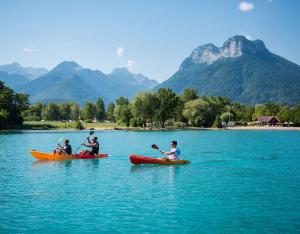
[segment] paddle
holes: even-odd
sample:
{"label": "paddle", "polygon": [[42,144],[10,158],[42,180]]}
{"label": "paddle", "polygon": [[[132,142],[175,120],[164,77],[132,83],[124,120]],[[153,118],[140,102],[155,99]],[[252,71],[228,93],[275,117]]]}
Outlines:
{"label": "paddle", "polygon": [[152,144],[151,147],[153,149],[157,150],[162,153],[163,153],[163,150],[162,152],[156,144]]}
{"label": "paddle", "polygon": [[60,143],[61,143],[63,139],[61,137],[58,141],[58,143],[56,148],[57,150],[59,145],[60,147]]}
{"label": "paddle", "polygon": [[[86,140],[82,143],[81,144],[75,151],[75,155],[77,152],[86,141]],[[90,131],[89,136],[87,137],[89,137],[94,134],[94,131]]]}

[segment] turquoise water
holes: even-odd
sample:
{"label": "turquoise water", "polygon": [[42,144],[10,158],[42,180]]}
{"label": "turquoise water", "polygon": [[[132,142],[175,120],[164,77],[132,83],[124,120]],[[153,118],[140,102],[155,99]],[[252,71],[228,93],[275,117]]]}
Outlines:
{"label": "turquoise water", "polygon": [[[29,150],[52,151],[58,139],[68,137],[75,149],[87,135],[87,132],[25,132],[6,134],[0,134],[0,147],[1,151],[0,164],[0,233],[153,233],[300,233],[300,131],[177,131],[155,132],[100,131],[95,133],[100,139],[102,152],[107,152],[111,155],[108,159],[88,160],[78,160],[58,162],[38,162],[29,155]],[[193,164],[178,166],[131,166],[127,155],[134,153],[145,155],[159,156],[158,152],[151,150],[150,145],[155,143],[164,149],[168,149],[170,140],[178,140],[182,153],[182,158],[191,160]]]}

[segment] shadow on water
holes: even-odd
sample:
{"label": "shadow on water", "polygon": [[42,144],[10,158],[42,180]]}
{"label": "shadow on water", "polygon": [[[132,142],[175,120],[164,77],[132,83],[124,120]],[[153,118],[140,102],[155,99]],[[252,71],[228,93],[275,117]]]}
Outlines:
{"label": "shadow on water", "polygon": [[279,156],[275,154],[273,154],[269,156],[256,157],[255,160],[278,160],[279,158]]}
{"label": "shadow on water", "polygon": [[32,163],[32,168],[37,168],[42,166],[49,165],[53,166],[56,165],[61,166],[65,166],[68,170],[72,165],[72,160],[68,160],[54,161],[41,160],[37,160]]}
{"label": "shadow on water", "polygon": [[100,160],[98,158],[96,159],[91,159],[92,164],[95,169],[99,168],[99,164]]}
{"label": "shadow on water", "polygon": [[185,165],[165,165],[151,164],[145,165],[132,165],[130,168],[130,172],[133,173],[137,173],[152,172],[156,173],[159,171],[169,171],[170,174],[174,176],[176,174],[180,171],[180,167]]}

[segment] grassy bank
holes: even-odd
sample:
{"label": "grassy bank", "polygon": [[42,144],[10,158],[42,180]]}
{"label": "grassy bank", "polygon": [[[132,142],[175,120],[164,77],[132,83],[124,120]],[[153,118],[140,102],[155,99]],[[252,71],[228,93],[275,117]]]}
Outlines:
{"label": "grassy bank", "polygon": [[[143,130],[141,131],[148,130],[204,130],[223,130],[225,129],[212,128],[190,127],[180,128],[173,126],[174,127],[169,126],[165,128],[154,128],[156,127],[151,128],[129,127],[121,126],[116,123],[104,123],[100,122],[92,123],[84,123],[83,121],[82,125],[84,129],[88,129],[93,128],[97,130],[113,130],[111,129],[120,130],[138,130],[136,131]],[[49,121],[25,121],[22,127],[19,128],[19,130],[59,130],[68,129],[73,130],[78,129],[75,122],[71,122]],[[279,127],[257,126],[249,126],[243,127],[238,126],[234,127],[229,127],[224,130],[300,130],[300,127]]]}
{"label": "grassy bank", "polygon": [[[76,122],[70,122],[52,121],[25,121],[22,126],[21,129],[28,130],[49,130],[68,129],[77,129],[76,124]],[[103,123],[98,122],[94,123],[82,123],[83,128],[86,129],[94,128],[97,129],[113,129],[118,127],[119,126],[115,123]]]}

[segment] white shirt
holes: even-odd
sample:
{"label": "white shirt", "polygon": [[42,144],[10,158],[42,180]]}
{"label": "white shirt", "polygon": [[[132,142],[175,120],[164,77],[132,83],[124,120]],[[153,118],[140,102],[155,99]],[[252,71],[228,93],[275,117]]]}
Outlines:
{"label": "white shirt", "polygon": [[171,148],[170,152],[174,153],[174,155],[168,155],[170,156],[169,159],[178,160],[180,156],[180,149],[176,147],[177,148]]}

